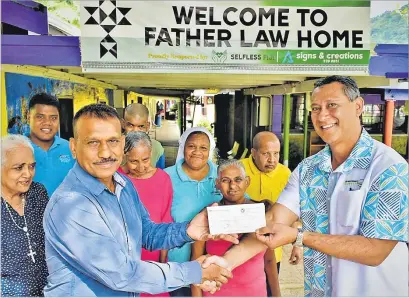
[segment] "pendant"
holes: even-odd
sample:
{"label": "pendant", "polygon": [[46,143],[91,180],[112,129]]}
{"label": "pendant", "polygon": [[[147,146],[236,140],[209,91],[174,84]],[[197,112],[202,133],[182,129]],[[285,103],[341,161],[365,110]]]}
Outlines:
{"label": "pendant", "polygon": [[28,230],[27,226],[26,226],[22,228],[24,232],[27,232]]}

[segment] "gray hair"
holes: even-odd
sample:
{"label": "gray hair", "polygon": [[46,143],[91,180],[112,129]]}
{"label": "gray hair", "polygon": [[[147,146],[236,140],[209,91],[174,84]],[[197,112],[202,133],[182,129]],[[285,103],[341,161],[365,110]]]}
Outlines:
{"label": "gray hair", "polygon": [[152,150],[152,143],[149,136],[144,132],[138,131],[132,131],[127,134],[125,140],[125,145],[124,152],[125,154],[129,152],[133,149],[140,145],[143,145],[149,148],[149,150]]}
{"label": "gray hair", "polygon": [[218,177],[220,178],[221,173],[226,169],[230,167],[234,167],[238,168],[241,172],[243,177],[245,177],[247,176],[243,164],[239,161],[235,159],[232,159],[228,160],[223,160],[220,164],[217,170]]}
{"label": "gray hair", "polygon": [[356,98],[360,97],[360,92],[356,82],[351,78],[346,76],[332,75],[334,76],[330,76],[317,80],[314,84],[314,86],[313,91],[318,88],[325,85],[335,82],[342,83],[343,87],[344,94],[348,97],[350,101],[354,101]]}
{"label": "gray hair", "polygon": [[23,146],[29,148],[32,152],[34,155],[34,151],[33,147],[28,138],[22,135],[16,134],[10,134],[3,137],[2,136],[1,147],[1,165],[2,167],[6,164],[7,154],[14,149],[18,147]]}

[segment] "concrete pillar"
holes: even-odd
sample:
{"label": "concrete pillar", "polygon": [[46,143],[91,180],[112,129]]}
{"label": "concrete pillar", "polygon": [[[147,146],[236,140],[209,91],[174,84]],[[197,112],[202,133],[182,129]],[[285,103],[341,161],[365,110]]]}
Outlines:
{"label": "concrete pillar", "polygon": [[394,108],[394,101],[390,100],[386,100],[385,103],[385,109],[384,126],[383,139],[383,143],[390,147],[392,146],[392,136],[393,128]]}
{"label": "concrete pillar", "polygon": [[289,155],[289,141],[290,127],[291,107],[291,94],[286,94],[284,97],[284,119],[283,140],[283,164],[288,167]]}

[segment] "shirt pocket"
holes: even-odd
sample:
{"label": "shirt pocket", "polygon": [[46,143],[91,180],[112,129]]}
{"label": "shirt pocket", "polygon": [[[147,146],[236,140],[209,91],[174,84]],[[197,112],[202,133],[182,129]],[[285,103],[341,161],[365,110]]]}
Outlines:
{"label": "shirt pocket", "polygon": [[345,234],[354,234],[358,231],[360,220],[362,204],[365,194],[363,190],[349,191],[340,191],[337,196],[336,211],[337,223],[341,228],[345,228]]}

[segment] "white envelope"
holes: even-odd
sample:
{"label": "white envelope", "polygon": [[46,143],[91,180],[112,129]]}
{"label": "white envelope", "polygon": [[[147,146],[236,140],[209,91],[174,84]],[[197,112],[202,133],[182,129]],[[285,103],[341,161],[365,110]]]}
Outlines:
{"label": "white envelope", "polygon": [[266,226],[265,211],[265,207],[263,203],[256,203],[254,204],[245,204],[222,206],[207,207],[209,225],[210,233],[213,235],[221,234],[246,233],[255,232],[256,229]]}

